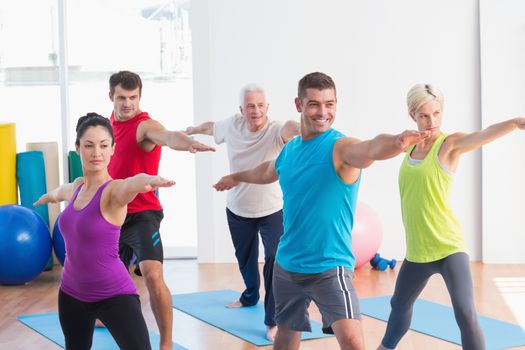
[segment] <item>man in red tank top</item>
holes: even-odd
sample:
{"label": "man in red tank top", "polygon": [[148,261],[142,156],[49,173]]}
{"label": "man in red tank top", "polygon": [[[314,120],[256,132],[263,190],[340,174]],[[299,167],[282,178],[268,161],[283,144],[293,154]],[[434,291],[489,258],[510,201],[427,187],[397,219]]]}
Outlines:
{"label": "man in red tank top", "polygon": [[[211,147],[194,140],[182,132],[166,130],[161,123],[150,118],[147,113],[141,111],[139,105],[141,97],[142,83],[139,75],[128,71],[121,71],[112,75],[109,80],[110,90],[109,95],[114,107],[110,120],[113,127],[116,146],[108,168],[113,179],[122,179],[141,173],[157,175],[160,159],[162,145],[172,149],[194,153],[216,150]],[[163,217],[162,207],[154,191],[140,194],[128,205],[128,213],[121,230],[119,245],[119,253],[121,259],[127,267],[135,253],[141,274],[145,277],[145,281],[150,297],[150,302],[161,336],[160,349],[172,349],[172,330],[173,316],[170,292],[163,279],[163,249],[159,231],[160,223]]]}

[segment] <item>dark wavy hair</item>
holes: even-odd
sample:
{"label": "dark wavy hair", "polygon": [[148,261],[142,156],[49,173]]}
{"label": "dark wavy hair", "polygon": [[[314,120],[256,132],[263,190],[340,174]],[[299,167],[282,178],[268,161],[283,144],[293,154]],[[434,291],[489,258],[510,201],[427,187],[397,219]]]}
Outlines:
{"label": "dark wavy hair", "polygon": [[121,85],[122,88],[126,90],[133,90],[139,87],[139,96],[141,96],[142,87],[142,83],[141,79],[139,75],[133,72],[127,71],[119,71],[119,72],[112,74],[109,80],[110,94],[113,95],[115,91],[116,86]]}
{"label": "dark wavy hair", "polygon": [[336,92],[335,84],[332,78],[324,73],[318,72],[314,72],[306,75],[299,81],[298,86],[298,96],[300,100],[306,95],[306,89],[310,88],[314,88],[319,90],[332,89]]}
{"label": "dark wavy hair", "polygon": [[102,126],[107,130],[111,137],[112,141],[112,145],[114,145],[114,135],[112,126],[109,119],[102,116],[96,113],[91,112],[86,114],[86,115],[79,118],[77,123],[76,130],[76,138],[75,145],[80,147],[80,139],[89,127]]}

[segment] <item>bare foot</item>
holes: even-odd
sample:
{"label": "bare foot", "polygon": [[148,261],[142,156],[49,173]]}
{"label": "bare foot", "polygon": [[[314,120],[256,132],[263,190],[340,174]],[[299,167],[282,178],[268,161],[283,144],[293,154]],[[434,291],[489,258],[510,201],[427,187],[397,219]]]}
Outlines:
{"label": "bare foot", "polygon": [[95,324],[95,328],[105,328],[105,325],[98,319],[96,319]]}
{"label": "bare foot", "polygon": [[243,304],[238,300],[237,300],[225,306],[228,308],[238,308],[243,307]]}
{"label": "bare foot", "polygon": [[277,326],[267,326],[267,331],[266,335],[268,340],[269,340],[273,343],[275,340],[276,335],[277,331]]}

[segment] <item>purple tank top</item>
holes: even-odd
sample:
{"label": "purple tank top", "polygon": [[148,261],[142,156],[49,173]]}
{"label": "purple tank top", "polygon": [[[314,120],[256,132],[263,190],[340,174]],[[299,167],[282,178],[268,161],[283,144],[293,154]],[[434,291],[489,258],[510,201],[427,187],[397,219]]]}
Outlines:
{"label": "purple tank top", "polygon": [[99,188],[86,207],[79,210],[75,209],[73,205],[83,185],[79,186],[69,203],[60,216],[59,221],[59,228],[63,236],[67,253],[61,279],[61,290],[79,300],[86,302],[93,302],[124,294],[136,294],[136,288],[118,253],[118,245],[120,233],[120,226],[116,226],[108,222],[103,216],[100,209],[100,201],[103,190],[111,180],[109,180]]}

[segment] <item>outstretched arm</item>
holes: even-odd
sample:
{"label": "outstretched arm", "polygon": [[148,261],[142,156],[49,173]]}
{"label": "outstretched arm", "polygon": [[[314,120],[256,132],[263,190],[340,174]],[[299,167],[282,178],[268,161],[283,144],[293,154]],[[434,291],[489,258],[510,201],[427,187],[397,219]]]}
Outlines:
{"label": "outstretched arm", "polygon": [[213,135],[214,122],[210,121],[201,124],[197,126],[191,126],[187,127],[185,133],[188,135],[198,134],[209,135]]}
{"label": "outstretched arm", "polygon": [[248,170],[231,174],[221,178],[218,183],[212,186],[218,191],[228,190],[238,185],[242,182],[256,184],[268,184],[274,182],[278,180],[278,175],[275,169],[275,162],[273,159],[272,161],[268,161],[261,164],[255,168]]}
{"label": "outstretched arm", "polygon": [[183,132],[179,131],[167,131],[159,122],[152,120],[148,120],[140,124],[140,127],[145,140],[149,140],[155,144],[161,146],[167,146],[174,150],[185,151],[192,153],[210,151],[215,151],[215,148],[196,141]]}
{"label": "outstretched arm", "polygon": [[56,188],[41,196],[33,205],[36,206],[51,203],[58,203],[62,201],[69,201],[73,195],[75,191],[84,181],[83,177],[78,177],[75,181],[71,183],[65,184]]}
{"label": "outstretched arm", "polygon": [[430,136],[430,131],[417,131],[407,130],[397,135],[381,134],[370,140],[362,141],[352,138],[346,138],[338,140],[334,149],[335,156],[347,165],[353,168],[360,169],[368,167],[375,161],[388,159],[396,156],[407,149],[410,146],[419,143]]}
{"label": "outstretched arm", "polygon": [[170,187],[175,185],[175,181],[166,179],[157,175],[157,176],[141,173],[132,177],[121,180],[116,180],[115,185],[112,187],[110,195],[110,200],[114,206],[120,207],[125,206],[134,199],[137,194],[153,191],[161,187]]}
{"label": "outstretched arm", "polygon": [[300,132],[300,123],[297,122],[292,120],[289,120],[282,126],[280,134],[282,139],[284,143],[286,143],[294,137],[298,135]]}
{"label": "outstretched arm", "polygon": [[494,124],[482,130],[468,134],[462,133],[456,133],[449,136],[446,141],[450,149],[449,152],[458,156],[463,153],[471,151],[504,136],[517,129],[525,130],[525,118],[521,117],[518,117]]}

